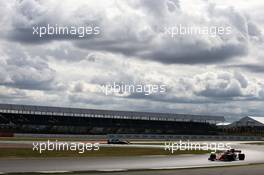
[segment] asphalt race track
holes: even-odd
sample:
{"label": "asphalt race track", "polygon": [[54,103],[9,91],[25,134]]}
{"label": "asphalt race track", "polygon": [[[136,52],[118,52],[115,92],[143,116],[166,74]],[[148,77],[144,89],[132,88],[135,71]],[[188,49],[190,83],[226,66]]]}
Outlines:
{"label": "asphalt race track", "polygon": [[[264,166],[263,164],[259,164],[257,165],[241,166],[221,167],[209,168],[189,169],[166,170],[156,170],[150,171],[152,170],[144,171],[138,171],[118,172],[107,172],[107,175],[156,175],[263,175],[264,170]],[[100,174],[95,172],[93,173],[87,173],[87,175],[100,175]],[[75,173],[73,174],[69,174],[72,175],[76,175]]]}
{"label": "asphalt race track", "polygon": [[26,172],[60,172],[83,171],[101,171],[105,172],[112,171],[140,170],[175,169],[201,167],[223,166],[232,165],[240,165],[260,163],[264,163],[264,146],[252,145],[239,144],[234,147],[244,150],[243,151],[246,155],[246,161],[222,162],[212,162],[207,160],[208,156],[207,154],[203,155],[188,155],[166,156],[145,156],[123,157],[114,157],[72,158],[44,158],[10,159],[0,159],[0,172],[3,173]]}

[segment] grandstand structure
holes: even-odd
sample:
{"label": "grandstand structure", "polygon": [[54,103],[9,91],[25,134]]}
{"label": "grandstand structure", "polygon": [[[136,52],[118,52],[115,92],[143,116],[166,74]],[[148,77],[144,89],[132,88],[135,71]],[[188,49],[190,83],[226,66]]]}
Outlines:
{"label": "grandstand structure", "polygon": [[240,135],[245,135],[250,136],[248,135],[260,136],[264,136],[264,117],[256,116],[248,116],[241,118],[241,119],[223,127],[223,132],[229,135],[235,135],[233,134]]}
{"label": "grandstand structure", "polygon": [[31,133],[40,133],[71,134],[179,134],[202,135],[210,134],[215,135],[219,132],[216,124],[225,121],[224,117],[220,116],[191,115],[183,114],[159,113],[123,111],[103,110],[90,109],[70,108],[58,107],[36,106],[25,105],[5,104],[0,104],[0,132]]}

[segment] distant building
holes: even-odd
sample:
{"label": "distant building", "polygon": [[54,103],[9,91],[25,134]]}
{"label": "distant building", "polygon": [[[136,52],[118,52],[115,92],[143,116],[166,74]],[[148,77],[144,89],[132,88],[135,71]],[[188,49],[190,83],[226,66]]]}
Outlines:
{"label": "distant building", "polygon": [[222,127],[225,134],[230,135],[244,135],[250,136],[248,135],[255,136],[264,136],[264,117],[246,116],[237,121],[234,122],[229,125]]}
{"label": "distant building", "polygon": [[235,122],[229,125],[232,127],[264,127],[264,117],[247,116],[247,117],[242,118],[238,121]]}

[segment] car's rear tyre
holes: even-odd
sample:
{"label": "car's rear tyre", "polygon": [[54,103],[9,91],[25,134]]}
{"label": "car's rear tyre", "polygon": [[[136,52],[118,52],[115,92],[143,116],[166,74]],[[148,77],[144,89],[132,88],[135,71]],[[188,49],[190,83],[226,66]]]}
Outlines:
{"label": "car's rear tyre", "polygon": [[238,156],[239,160],[245,160],[245,154],[239,154]]}

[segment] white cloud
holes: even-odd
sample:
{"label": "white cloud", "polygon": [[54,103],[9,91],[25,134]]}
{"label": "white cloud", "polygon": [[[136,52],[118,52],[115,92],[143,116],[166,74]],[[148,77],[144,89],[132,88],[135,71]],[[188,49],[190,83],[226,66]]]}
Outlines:
{"label": "white cloud", "polygon": [[[185,1],[174,0],[160,1],[143,0],[131,1],[112,1],[106,0],[99,3],[95,0],[79,1],[67,0],[63,2],[49,0],[45,1],[24,0],[22,1],[0,1],[0,21],[2,32],[0,38],[0,102],[7,102],[54,105],[77,106],[113,109],[193,113],[209,113],[214,112],[225,115],[260,114],[264,112],[261,105],[264,98],[263,61],[263,36],[264,22],[262,18],[264,5],[262,1],[254,0],[250,2],[242,1]],[[44,25],[48,23],[67,25],[86,25],[92,23],[98,25],[102,28],[102,33],[99,38],[88,38],[83,40],[63,36],[41,39],[32,37],[32,25]],[[124,82],[162,84],[167,84],[168,90],[166,94],[151,95],[147,97],[141,94],[132,94],[124,97],[112,95],[107,97],[97,88],[101,85],[110,82]],[[164,34],[163,27],[174,26],[181,23],[185,25],[204,26],[218,25],[232,26],[232,32],[231,36],[218,36],[214,38],[204,35],[200,35],[171,38]]]}

